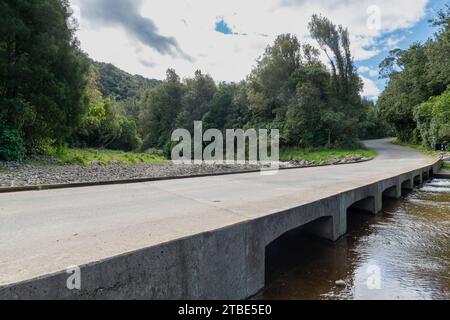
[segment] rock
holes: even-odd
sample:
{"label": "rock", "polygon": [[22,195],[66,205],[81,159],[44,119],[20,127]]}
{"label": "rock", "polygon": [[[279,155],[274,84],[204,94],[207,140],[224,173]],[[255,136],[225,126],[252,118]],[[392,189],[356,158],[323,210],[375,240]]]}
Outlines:
{"label": "rock", "polygon": [[345,281],[343,280],[339,280],[335,281],[335,284],[339,287],[346,287],[347,285]]}
{"label": "rock", "polygon": [[341,159],[333,159],[331,160],[333,165],[336,165],[341,163]]}
{"label": "rock", "polygon": [[[148,178],[181,176],[201,174],[215,173],[236,172],[261,169],[261,167],[257,165],[244,164],[240,165],[218,164],[208,165],[209,164],[193,165],[176,165],[169,161],[158,163],[124,164],[113,163],[105,165],[93,164],[86,166],[63,164],[56,165],[57,161],[47,158],[44,160],[55,164],[25,163],[20,163],[0,161],[0,185],[7,186],[17,186],[57,184],[66,183],[108,181],[132,178]],[[318,165],[301,159],[283,162],[280,164],[282,168],[301,167],[309,167]],[[323,161],[320,165],[332,164],[339,161],[335,158],[329,161]],[[348,159],[342,159],[341,162],[349,162]]]}

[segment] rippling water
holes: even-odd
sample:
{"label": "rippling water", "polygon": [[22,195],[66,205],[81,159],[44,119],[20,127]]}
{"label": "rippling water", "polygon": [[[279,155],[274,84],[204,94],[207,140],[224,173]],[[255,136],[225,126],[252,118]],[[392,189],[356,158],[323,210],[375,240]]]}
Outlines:
{"label": "rippling water", "polygon": [[[335,243],[300,234],[294,239],[287,239],[276,252],[268,256],[266,287],[255,299],[450,299],[450,180],[433,179],[399,201],[385,199],[383,213],[377,216],[368,215],[361,212],[348,212],[349,231],[347,236]],[[336,285],[337,280],[343,280],[346,284]]]}

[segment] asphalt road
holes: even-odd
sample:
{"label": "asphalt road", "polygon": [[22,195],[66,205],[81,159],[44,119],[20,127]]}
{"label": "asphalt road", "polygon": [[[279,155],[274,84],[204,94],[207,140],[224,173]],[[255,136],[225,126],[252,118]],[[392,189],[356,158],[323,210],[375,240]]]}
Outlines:
{"label": "asphalt road", "polygon": [[66,269],[70,266],[86,264],[172,240],[215,229],[278,212],[415,169],[433,163],[433,159],[411,150],[390,144],[387,140],[367,141],[367,146],[378,151],[379,155],[375,160],[363,163],[334,166],[283,170],[272,176],[263,176],[258,173],[249,173],[232,175],[118,185],[0,194],[0,285],[10,284]]}

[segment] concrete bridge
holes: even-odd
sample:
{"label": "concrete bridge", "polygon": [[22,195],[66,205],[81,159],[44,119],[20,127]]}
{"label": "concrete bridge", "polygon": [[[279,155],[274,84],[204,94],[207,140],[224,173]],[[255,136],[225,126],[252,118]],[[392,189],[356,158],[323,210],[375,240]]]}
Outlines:
{"label": "concrete bridge", "polygon": [[[378,151],[379,155],[375,160],[363,163],[324,167],[284,170],[273,176],[262,176],[258,173],[251,173],[132,184],[0,194],[0,299],[68,299],[104,298],[109,299],[239,299],[251,296],[264,287],[265,273],[265,251],[268,245],[284,234],[301,226],[321,237],[334,241],[347,232],[347,210],[353,206],[375,214],[381,210],[384,196],[397,198],[439,170],[440,164],[438,160],[390,143],[386,140],[367,141],[367,146]],[[66,268],[80,266],[81,289],[69,290],[66,285],[69,275]]]}

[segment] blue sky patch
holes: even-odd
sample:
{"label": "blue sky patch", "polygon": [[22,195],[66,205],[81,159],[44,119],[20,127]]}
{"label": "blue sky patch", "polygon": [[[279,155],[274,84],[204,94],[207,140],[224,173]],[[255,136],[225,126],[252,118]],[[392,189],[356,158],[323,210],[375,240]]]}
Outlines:
{"label": "blue sky patch", "polygon": [[[386,85],[386,80],[378,79],[378,75],[373,72],[368,71],[367,68],[373,71],[379,69],[379,64],[387,55],[390,50],[389,49],[399,48],[403,50],[409,48],[413,43],[418,42],[424,43],[429,38],[437,31],[437,28],[431,26],[428,20],[434,18],[439,9],[444,8],[444,4],[439,0],[432,0],[427,4],[426,15],[415,25],[408,29],[398,30],[394,32],[383,34],[378,38],[374,47],[381,49],[378,55],[371,58],[354,62],[357,68],[364,68],[365,72],[360,72],[363,76],[374,81],[378,88],[383,91]],[[389,39],[399,39],[398,43],[393,48],[388,48],[387,41]],[[373,48],[365,48],[369,50]]]}
{"label": "blue sky patch", "polygon": [[215,30],[218,32],[229,35],[230,34],[234,34],[232,30],[229,25],[225,22],[223,18],[220,18],[216,23]]}

